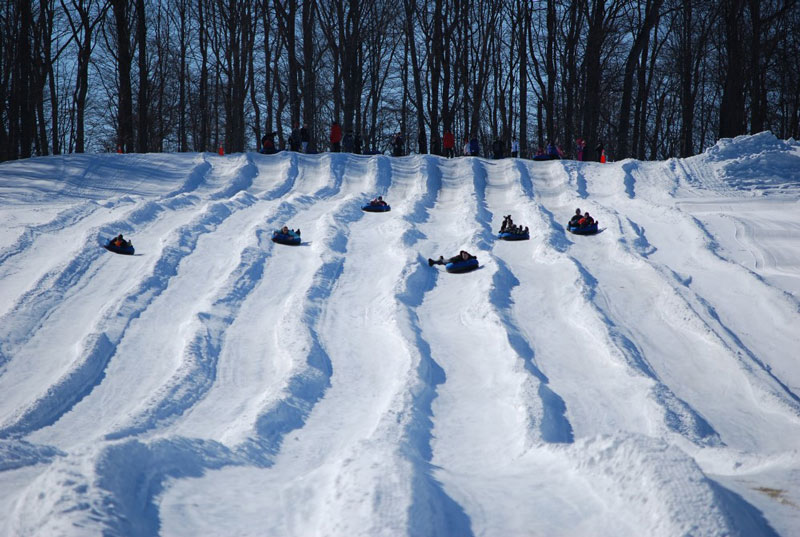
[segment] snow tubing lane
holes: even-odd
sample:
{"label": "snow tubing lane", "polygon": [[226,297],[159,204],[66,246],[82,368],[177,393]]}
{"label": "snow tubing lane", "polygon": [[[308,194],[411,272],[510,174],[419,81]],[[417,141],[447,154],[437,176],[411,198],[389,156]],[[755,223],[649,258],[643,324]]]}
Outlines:
{"label": "snow tubing lane", "polygon": [[111,244],[105,244],[104,248],[112,252],[123,255],[133,255],[135,251],[134,246],[127,246],[121,247]]}
{"label": "snow tubing lane", "polygon": [[529,240],[530,238],[529,233],[513,233],[503,232],[498,234],[499,239],[508,241],[512,241]]}
{"label": "snow tubing lane", "polygon": [[581,235],[590,235],[598,233],[598,221],[596,223],[590,226],[584,228],[578,227],[574,227],[568,224],[567,226],[567,230],[574,234]]}
{"label": "snow tubing lane", "polygon": [[467,259],[469,260],[460,261],[452,263],[448,263],[444,266],[447,272],[454,273],[461,273],[468,272],[477,268],[478,268],[479,264],[477,258]]}
{"label": "snow tubing lane", "polygon": [[381,205],[372,205],[369,204],[362,206],[362,210],[368,212],[387,212],[391,210],[389,205],[379,206]]}
{"label": "snow tubing lane", "polygon": [[296,235],[279,233],[273,233],[272,241],[280,244],[289,245],[295,246],[301,244],[301,237]]}

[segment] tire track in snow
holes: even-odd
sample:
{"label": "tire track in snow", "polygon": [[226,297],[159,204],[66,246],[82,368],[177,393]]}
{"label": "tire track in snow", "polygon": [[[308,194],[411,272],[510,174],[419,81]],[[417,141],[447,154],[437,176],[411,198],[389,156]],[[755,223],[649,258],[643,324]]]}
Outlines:
{"label": "tire track in snow", "polygon": [[[411,390],[411,418],[406,428],[406,440],[400,449],[412,465],[412,504],[409,510],[409,535],[440,535],[449,534],[467,537],[473,535],[470,520],[463,508],[446,493],[441,482],[434,477],[433,454],[431,444],[433,437],[432,404],[437,395],[437,387],[445,382],[446,378],[443,368],[433,359],[429,343],[423,338],[420,320],[417,311],[424,301],[426,296],[436,285],[439,274],[428,269],[423,258],[419,256],[415,267],[411,266],[406,267],[396,297],[405,310],[405,318],[398,320],[399,328],[409,342],[411,349],[416,349],[418,357],[417,375],[418,383]],[[428,221],[430,209],[434,206],[442,185],[442,174],[431,158],[425,158],[428,179],[426,193],[415,205],[414,211],[404,217],[413,227],[403,235],[404,246],[411,248],[426,236],[415,226]]]}
{"label": "tire track in snow", "polygon": [[606,307],[604,298],[600,299],[599,282],[589,269],[576,258],[572,258],[582,278],[585,300],[591,305],[596,315],[605,327],[608,338],[629,367],[633,370],[651,379],[654,383],[652,390],[653,398],[664,411],[664,423],[671,430],[680,434],[695,444],[709,446],[721,445],[721,441],[717,432],[692,406],[676,395],[668,385],[663,382],[625,327],[616,323],[611,312]]}
{"label": "tire track in snow", "polygon": [[9,259],[22,253],[32,245],[38,237],[78,224],[102,208],[112,210],[122,204],[128,202],[128,199],[102,204],[92,200],[86,201],[68,208],[58,213],[54,218],[47,222],[26,227],[14,243],[0,250],[0,277],[6,277],[8,268],[3,266]]}
{"label": "tire track in snow", "polygon": [[[698,317],[740,363],[744,370],[753,376],[764,378],[766,386],[775,398],[783,402],[796,416],[800,416],[800,396],[774,373],[771,367],[761,359],[757,355],[737,334],[735,330],[726,324],[708,298],[691,289],[686,281],[671,269],[667,269],[673,277],[667,280],[674,282],[672,286],[676,293],[684,299],[686,303]],[[726,263],[732,263],[717,252],[719,246],[702,223],[693,216],[692,221],[704,235],[708,242],[708,249],[713,256]],[[797,300],[789,294],[767,283],[761,277],[749,270],[741,268],[766,287],[781,295],[784,299],[800,309]]]}
{"label": "tire track in snow", "polygon": [[[0,428],[0,437],[25,434],[52,424],[93,390],[103,380],[107,366],[129,326],[167,287],[171,279],[177,274],[178,266],[182,260],[193,252],[200,236],[214,231],[218,225],[238,210],[252,205],[256,201],[252,195],[242,192],[232,200],[216,202],[207,206],[201,215],[177,231],[175,240],[170,240],[156,263],[150,276],[144,278],[134,291],[125,298],[122,303],[104,314],[97,324],[98,329],[85,337],[77,362],[54,384],[49,387],[46,394],[33,402]],[[170,203],[151,202],[151,210],[141,210],[141,220],[152,221],[161,212],[170,207]],[[250,183],[257,172],[251,162],[238,172],[250,178],[237,181],[239,185]],[[60,287],[69,288],[85,274],[81,271],[74,269],[69,271],[70,277]],[[93,253],[84,247],[84,260],[94,260],[101,252]],[[45,305],[57,304],[64,291],[55,296],[51,296]],[[135,216],[131,219],[138,224],[140,219]]]}
{"label": "tire track in snow", "polygon": [[[555,251],[564,254],[569,248],[571,243],[566,237],[564,228],[556,218],[554,214],[543,205],[539,203],[536,208],[545,216],[541,219],[548,224],[547,245]],[[520,179],[520,183],[524,193],[528,199],[534,200],[535,198],[533,181],[531,177],[529,168],[527,167],[522,159],[517,159],[515,163]],[[577,176],[583,178],[582,173]],[[585,190],[585,179],[582,179],[584,184]]]}
{"label": "tire track in snow", "polygon": [[[721,441],[717,432],[692,406],[676,395],[668,385],[663,382],[627,329],[615,322],[614,317],[600,288],[599,281],[588,267],[575,255],[568,252],[574,243],[565,238],[567,246],[560,239],[553,239],[552,235],[560,233],[566,236],[566,230],[554,220],[552,212],[542,206],[542,210],[552,222],[550,245],[560,254],[568,258],[576,268],[584,301],[589,305],[602,326],[605,333],[601,339],[607,341],[611,356],[618,355],[631,370],[653,381],[651,392],[653,399],[663,411],[663,420],[667,428],[685,437],[695,444],[709,446],[720,445]],[[641,245],[640,251],[648,251],[646,245]],[[637,234],[638,239],[642,240],[642,234]]]}
{"label": "tire track in snow", "polygon": [[[240,308],[249,295],[260,282],[263,269],[268,257],[262,246],[272,232],[265,226],[257,229],[259,247],[247,247],[242,251],[238,266],[230,273],[217,298],[213,299],[210,309],[196,315],[199,326],[184,350],[178,370],[162,389],[154,397],[155,401],[146,405],[147,410],[132,420],[133,424],[106,435],[106,439],[113,440],[143,433],[182,414],[205,396],[216,378],[216,368],[225,339],[225,332],[234,321]],[[290,211],[286,211],[269,220],[273,222],[290,215]]]}
{"label": "tire track in snow", "polygon": [[[303,366],[296,370],[288,380],[282,396],[271,404],[255,419],[254,435],[235,447],[235,451],[252,463],[262,467],[271,467],[274,463],[274,457],[280,450],[286,435],[291,431],[302,428],[315,405],[324,395],[333,373],[331,360],[319,338],[318,325],[327,300],[342,273],[349,234],[348,225],[363,216],[357,199],[345,202],[340,209],[333,214],[332,232],[324,241],[330,253],[316,272],[306,293],[300,317],[308,339],[308,348]],[[310,207],[320,200],[333,198],[341,192],[347,162],[342,159],[331,159],[330,166],[334,184],[321,187],[311,196],[303,196],[302,200]]]}
{"label": "tire track in snow", "polygon": [[[541,439],[547,442],[564,443],[573,443],[572,427],[566,416],[566,404],[562,398],[550,388],[548,378],[537,366],[533,348],[516,323],[512,309],[513,300],[512,295],[513,290],[520,283],[509,268],[506,262],[492,253],[492,257],[498,268],[493,276],[489,299],[505,330],[510,346],[524,364],[525,368],[538,382],[537,392],[541,402],[541,416],[536,416],[531,413],[531,422],[537,423]],[[473,182],[478,205],[476,218],[486,234],[491,234],[493,243],[497,241],[491,231],[492,215],[487,206],[486,195],[488,173],[485,164],[479,166],[477,160],[473,165],[474,175]],[[527,183],[520,177],[524,192],[532,197],[533,190],[529,175]]]}
{"label": "tire track in snow", "polygon": [[311,343],[306,358],[305,367],[295,373],[289,381],[282,398],[270,407],[256,419],[255,435],[238,446],[236,451],[258,466],[268,467],[273,464],[275,455],[279,452],[285,436],[290,432],[303,427],[308,416],[315,405],[323,396],[330,384],[330,379],[333,373],[330,358],[320,343],[316,328],[322,309],[322,305],[329,296],[342,271],[344,260],[340,257],[324,263],[316,273],[311,286],[306,293],[306,303],[302,314]]}
{"label": "tire track in snow", "polygon": [[[757,355],[737,334],[735,329],[726,325],[709,298],[703,296],[692,284],[691,277],[687,278],[679,275],[672,269],[648,258],[657,250],[649,244],[641,227],[629,218],[625,218],[636,233],[637,238],[631,247],[623,236],[620,242],[634,258],[637,254],[645,259],[645,262],[657,272],[675,295],[680,297],[686,307],[718,341],[719,345],[726,349],[728,354],[738,361],[746,373],[761,380],[761,388],[783,404],[795,416],[800,415],[800,397],[772,371],[771,367],[762,360]],[[800,305],[796,299],[786,292],[771,285],[757,274],[726,258],[721,253],[719,244],[705,226],[697,217],[690,215],[687,220],[698,229],[704,244],[704,250],[710,253],[712,257],[722,262],[729,270],[742,271],[789,303],[795,311],[800,311]],[[626,177],[631,177],[638,168],[635,162],[623,167]],[[680,180],[673,164],[669,169],[675,179],[676,184]],[[649,201],[636,198],[638,202],[651,206]],[[686,166],[681,166],[682,173],[688,173]],[[682,219],[687,219],[686,215],[681,214]]]}
{"label": "tire track in snow", "polygon": [[[101,525],[106,528],[105,535],[148,536],[158,534],[160,524],[156,500],[169,478],[201,477],[206,470],[245,464],[265,465],[265,453],[247,448],[258,442],[252,442],[231,449],[215,441],[170,437],[149,442],[127,439],[102,448],[103,455],[90,458],[97,461],[89,476],[81,475],[88,486],[81,487],[77,501],[72,491],[50,497],[70,499],[64,505],[84,505],[86,509],[66,516],[74,517],[79,526]],[[226,314],[235,318],[234,312],[227,308],[240,306],[252,283],[269,257],[261,248],[246,248],[242,255],[242,261],[229,279],[229,291],[217,302],[221,306],[212,313],[219,318]],[[299,390],[299,398],[288,401],[288,405],[308,405],[308,412],[315,402],[302,398],[309,393],[302,390],[318,388],[311,377],[323,378],[321,397],[331,378],[330,363],[317,341],[317,346],[310,351],[307,362],[310,367],[296,376],[290,384],[289,390]],[[315,284],[308,292],[311,302],[305,308],[304,317],[319,315],[317,300],[323,300],[335,283],[335,278],[325,282],[326,275],[341,272],[342,259],[322,266],[315,276]],[[226,323],[226,318],[213,323],[209,314],[208,331],[219,337],[201,342],[209,348],[221,347],[224,334],[217,325]],[[296,167],[292,166],[286,181],[274,189],[267,197],[284,197],[296,181]],[[284,201],[271,221],[277,221],[296,212],[295,206]],[[260,245],[271,245],[271,228],[264,224],[257,231]],[[177,395],[185,386],[176,381],[173,397],[161,405],[162,410],[177,401],[179,410],[182,402]],[[268,441],[273,436],[268,424],[269,416],[262,416],[261,426],[268,427],[263,435]],[[355,215],[361,213],[354,201],[343,210],[343,214]],[[249,274],[248,281],[239,288],[235,274]],[[216,361],[217,353],[199,354],[200,360],[212,357],[204,366]],[[198,368],[194,372],[207,379],[210,369]],[[315,200],[303,195],[298,203],[309,205]],[[346,232],[345,225],[331,242],[341,244],[340,235]],[[109,438],[137,432],[131,430],[109,435]],[[58,513],[62,502],[57,500],[51,511]],[[250,206],[255,202],[252,196],[241,194],[237,197],[247,196]],[[56,478],[61,488],[69,483]],[[201,330],[194,341],[205,337]],[[265,438],[257,438],[263,444]]]}
{"label": "tire track in snow", "polygon": [[[85,278],[92,275],[97,268],[92,265],[106,252],[94,244],[96,236],[113,237],[120,231],[130,234],[137,228],[157,220],[160,214],[193,205],[198,199],[185,196],[184,191],[191,186],[200,184],[210,171],[210,166],[205,160],[191,171],[190,177],[181,188],[159,200],[149,201],[132,209],[126,218],[104,224],[84,234],[84,246],[71,260],[50,270],[35,283],[0,320],[0,374],[15,350],[29,341],[67,294]],[[17,255],[29,247],[38,236],[68,227],[79,222],[92,214],[95,210],[83,210],[86,205],[82,204],[77,210],[69,209],[62,212],[52,221],[25,232],[15,244],[1,254],[0,265],[10,256]],[[109,203],[107,207],[114,209],[121,203],[131,201],[128,196],[114,203]],[[97,202],[86,202],[100,208]]]}
{"label": "tire track in snow", "polygon": [[[218,363],[228,329],[234,322],[243,304],[261,282],[265,264],[272,255],[274,246],[270,239],[275,222],[285,222],[298,212],[292,204],[283,201],[272,216],[262,225],[256,226],[254,231],[258,246],[248,246],[241,252],[239,263],[229,275],[211,302],[209,310],[197,314],[196,319],[199,326],[184,349],[179,368],[146,406],[145,410],[131,420],[131,424],[106,435],[106,439],[113,440],[139,434],[175,419],[193,406],[207,394],[216,379]],[[291,156],[286,180],[266,195],[263,201],[270,201],[284,196],[290,187],[296,183],[298,172],[296,155]],[[250,177],[239,178],[233,182],[237,189],[250,186],[258,172],[249,172]],[[257,201],[254,197],[247,206],[253,206]],[[249,156],[248,166],[255,168]]]}

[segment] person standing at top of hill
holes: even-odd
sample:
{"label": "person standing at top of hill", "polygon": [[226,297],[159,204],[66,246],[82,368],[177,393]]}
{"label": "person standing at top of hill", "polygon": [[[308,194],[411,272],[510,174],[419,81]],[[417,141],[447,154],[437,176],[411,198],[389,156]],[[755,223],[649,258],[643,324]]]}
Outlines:
{"label": "person standing at top of hill", "polygon": [[597,162],[603,162],[604,150],[604,146],[602,140],[600,140],[595,148],[596,154],[596,158]]}
{"label": "person standing at top of hill", "polygon": [[511,154],[512,158],[517,158],[519,155],[519,143],[515,135],[513,138],[512,136],[511,149]]}
{"label": "person standing at top of hill", "polygon": [[553,159],[560,159],[561,155],[556,144],[553,142],[548,142],[547,149],[547,154]]}
{"label": "person standing at top of hill", "polygon": [[455,139],[453,134],[450,130],[446,130],[443,136],[443,142],[444,156],[448,158],[453,158],[455,155],[454,147],[455,143]]}
{"label": "person standing at top of hill", "polygon": [[393,150],[392,155],[396,157],[403,156],[404,152],[404,141],[402,133],[397,132],[392,140],[392,144]]}
{"label": "person standing at top of hill", "polygon": [[582,138],[578,138],[576,141],[576,146],[577,160],[579,161],[583,161],[584,153],[585,148],[586,144],[585,140]]}
{"label": "person standing at top of hill", "polygon": [[351,153],[353,152],[354,136],[352,130],[348,129],[344,136],[342,140],[342,148],[344,152]]}
{"label": "person standing at top of hill", "polygon": [[479,142],[477,136],[473,136],[469,143],[469,154],[472,156],[479,156],[480,148]]}
{"label": "person standing at top of hill", "polygon": [[333,121],[332,124],[330,134],[331,152],[341,152],[341,143],[343,135],[341,127],[337,121]]}
{"label": "person standing at top of hill", "polygon": [[502,159],[504,156],[504,151],[503,142],[497,137],[492,146],[493,159]]}
{"label": "person standing at top of hill", "polygon": [[310,140],[310,135],[307,123],[304,123],[303,127],[300,130],[301,150],[303,153],[307,153]]}
{"label": "person standing at top of hill", "polygon": [[292,130],[289,139],[289,147],[291,151],[299,152],[301,147],[300,133],[299,122],[294,122]]}
{"label": "person standing at top of hill", "polygon": [[261,143],[261,148],[259,149],[259,153],[264,154],[275,154],[277,151],[275,145],[275,138],[276,132],[270,132],[262,136]]}

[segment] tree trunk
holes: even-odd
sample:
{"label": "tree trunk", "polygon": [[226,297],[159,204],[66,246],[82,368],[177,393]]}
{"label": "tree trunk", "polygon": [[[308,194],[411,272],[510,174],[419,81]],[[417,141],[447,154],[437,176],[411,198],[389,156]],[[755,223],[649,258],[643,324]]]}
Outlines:
{"label": "tree trunk", "polygon": [[147,36],[146,15],[145,11],[144,0],[136,0],[137,31],[138,51],[138,70],[139,77],[138,110],[137,151],[145,154],[148,150],[148,143],[150,132],[150,128],[148,115],[148,106],[150,97],[148,68],[147,61]]}
{"label": "tree trunk", "polygon": [[745,93],[744,52],[741,41],[741,16],[744,0],[724,0],[723,9],[725,42],[726,70],[723,83],[723,93],[720,108],[720,121],[719,138],[735,137],[746,132],[745,119]]}
{"label": "tree trunk", "polygon": [[756,133],[764,130],[765,119],[766,91],[763,81],[762,50],[762,39],[761,0],[748,0],[751,24],[750,45],[750,60],[748,69],[750,77],[750,132]]}
{"label": "tree trunk", "polygon": [[623,87],[618,126],[617,157],[621,159],[630,157],[629,140],[630,116],[634,74],[641,52],[646,49],[650,32],[656,24],[660,15],[660,10],[663,0],[647,0],[645,18],[638,27],[639,31],[632,45],[626,60],[623,78]]}
{"label": "tree trunk", "polygon": [[409,47],[414,86],[416,104],[415,105],[417,120],[417,129],[418,151],[421,154],[427,154],[427,140],[424,116],[422,84],[422,77],[416,49],[416,41],[414,31],[413,19],[416,13],[416,0],[404,0],[406,19],[406,29]]}
{"label": "tree trunk", "polygon": [[315,151],[316,147],[314,134],[316,123],[316,102],[315,93],[316,81],[314,61],[314,24],[316,8],[316,0],[304,0],[302,12],[303,28],[303,69],[304,73],[303,108],[304,123],[307,127],[310,139],[308,145],[308,151]]}
{"label": "tree trunk", "polygon": [[178,115],[178,129],[179,151],[184,152],[188,151],[188,143],[186,119],[187,113],[186,89],[187,75],[187,50],[189,45],[188,41],[187,18],[187,0],[179,0],[179,65],[179,92]]}
{"label": "tree trunk", "polygon": [[117,130],[118,144],[123,152],[133,151],[133,121],[131,75],[132,56],[129,27],[130,22],[129,17],[128,0],[111,0],[115,21],[118,75],[119,79],[119,96],[117,116],[118,125]]}
{"label": "tree trunk", "polygon": [[529,0],[520,0],[521,12],[520,16],[518,44],[519,50],[519,98],[520,118],[519,131],[520,157],[525,157],[529,156],[528,147],[528,125],[527,110],[528,102],[527,98],[528,92],[528,76],[527,41],[531,18],[529,4]]}
{"label": "tree trunk", "polygon": [[198,12],[198,43],[201,56],[198,95],[198,106],[200,114],[200,124],[199,135],[194,141],[195,151],[207,151],[209,148],[210,136],[210,122],[208,100],[209,100],[208,85],[209,76],[207,44],[207,34],[204,9],[206,0],[197,0]]}
{"label": "tree trunk", "polygon": [[559,30],[556,26],[556,17],[555,0],[547,0],[547,11],[546,18],[547,32],[545,66],[547,83],[544,100],[546,119],[546,131],[547,139],[554,143],[556,135],[555,130],[555,84],[557,75],[556,70],[555,58],[556,48],[556,35]]}
{"label": "tree trunk", "polygon": [[583,109],[583,130],[587,144],[584,153],[584,159],[593,160],[597,159],[595,148],[600,138],[598,131],[599,125],[602,72],[601,67],[601,57],[602,47],[605,40],[605,0],[593,0],[588,11],[588,31],[584,64],[584,70],[586,78],[585,95]]}
{"label": "tree trunk", "polygon": [[692,90],[692,63],[693,9],[693,0],[684,0],[682,4],[682,19],[679,60],[681,114],[680,153],[681,157],[688,157],[694,154],[693,139],[694,107],[694,96]]}
{"label": "tree trunk", "polygon": [[300,119],[300,100],[298,84],[299,70],[299,63],[297,59],[296,32],[297,6],[296,0],[275,0],[274,4],[276,9],[276,13],[282,35],[287,47],[288,65],[288,77],[287,82],[291,124],[299,123]]}

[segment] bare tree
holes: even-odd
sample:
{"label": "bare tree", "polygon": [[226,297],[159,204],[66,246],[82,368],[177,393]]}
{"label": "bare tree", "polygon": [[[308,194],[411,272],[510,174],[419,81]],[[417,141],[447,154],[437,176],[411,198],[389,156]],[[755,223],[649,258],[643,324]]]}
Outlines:
{"label": "bare tree", "polygon": [[637,26],[637,33],[634,38],[625,63],[622,85],[622,96],[618,124],[617,147],[617,158],[625,158],[629,156],[629,135],[631,104],[633,89],[633,80],[636,68],[643,50],[647,50],[649,35],[659,18],[663,0],[647,0],[645,6],[645,14],[643,20]]}
{"label": "bare tree", "polygon": [[114,29],[116,38],[114,55],[116,59],[118,70],[118,101],[117,120],[118,124],[117,131],[118,145],[124,153],[133,150],[133,117],[131,71],[133,56],[131,48],[130,33],[131,18],[129,0],[110,0],[114,18]]}
{"label": "bare tree", "polygon": [[308,126],[309,142],[309,150],[314,151],[316,147],[314,132],[314,127],[316,123],[316,77],[314,44],[315,30],[314,24],[317,14],[317,5],[316,0],[307,0],[303,1],[302,18],[303,46],[303,112],[304,124]]}
{"label": "bare tree", "polygon": [[149,97],[150,99],[148,66],[147,57],[147,27],[144,0],[135,0],[136,22],[136,38],[138,46],[138,68],[139,82],[137,104],[137,152],[144,153],[148,151],[149,118],[148,109]]}
{"label": "bare tree", "polygon": [[104,19],[109,5],[105,2],[90,0],[71,0],[70,5],[72,9],[66,5],[65,1],[61,0],[62,7],[67,16],[78,49],[75,88],[73,96],[73,105],[75,129],[75,152],[82,154],[85,150],[85,113],[86,103],[89,86],[89,66],[92,52],[94,48],[94,30]]}

